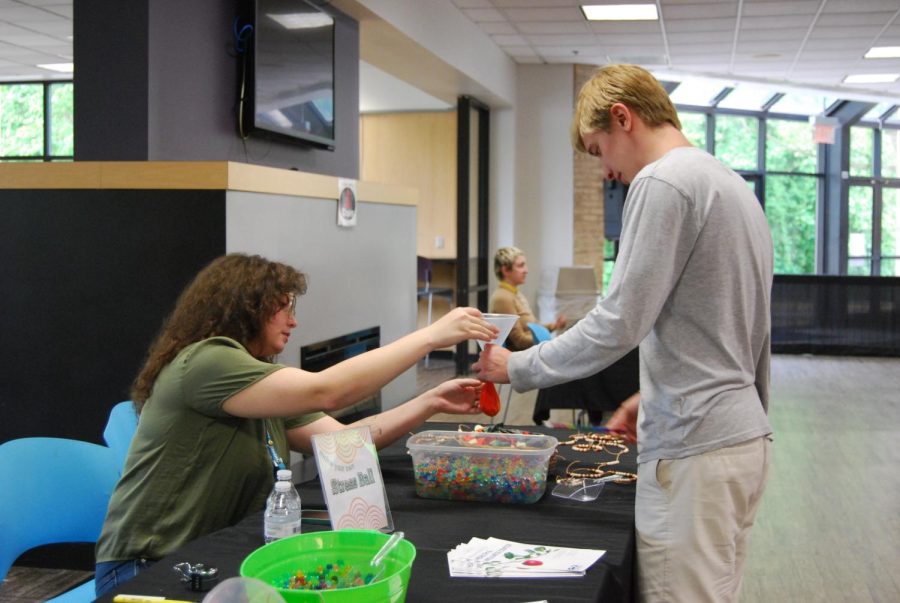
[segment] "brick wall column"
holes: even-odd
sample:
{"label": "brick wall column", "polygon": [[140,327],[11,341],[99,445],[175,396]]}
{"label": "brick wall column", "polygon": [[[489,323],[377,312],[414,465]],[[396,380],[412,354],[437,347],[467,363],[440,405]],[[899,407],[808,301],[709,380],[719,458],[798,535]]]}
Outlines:
{"label": "brick wall column", "polygon": [[[598,288],[602,288],[604,248],[603,178],[597,160],[585,153],[576,152],[573,148],[574,207],[573,260],[576,265],[590,265],[594,266],[598,281]],[[573,99],[577,99],[578,93],[583,85],[593,74],[598,67],[591,65],[583,65],[575,64],[574,69],[574,92]]]}

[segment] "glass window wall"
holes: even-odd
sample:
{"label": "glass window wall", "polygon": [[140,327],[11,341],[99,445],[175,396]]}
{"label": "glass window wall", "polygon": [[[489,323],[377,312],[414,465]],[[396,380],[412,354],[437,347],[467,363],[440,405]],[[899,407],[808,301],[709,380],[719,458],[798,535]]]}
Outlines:
{"label": "glass window wall", "polygon": [[758,169],[758,151],[759,123],[758,118],[749,116],[717,114],[715,120],[715,155],[724,163],[733,169],[754,171]]}
{"label": "glass window wall", "polygon": [[0,161],[45,161],[72,160],[74,153],[73,126],[73,86],[71,82],[40,82],[36,83],[0,83]]}

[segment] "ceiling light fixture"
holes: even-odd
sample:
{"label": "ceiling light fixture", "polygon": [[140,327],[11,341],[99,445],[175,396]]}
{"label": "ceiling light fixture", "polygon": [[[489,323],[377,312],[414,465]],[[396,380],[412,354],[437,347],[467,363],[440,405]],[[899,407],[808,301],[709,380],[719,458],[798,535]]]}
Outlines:
{"label": "ceiling light fixture", "polygon": [[900,58],[900,46],[885,46],[877,47],[877,46],[869,49],[863,57],[867,59],[880,58]]}
{"label": "ceiling light fixture", "polygon": [[283,27],[290,30],[299,29],[311,29],[328,26],[332,24],[333,20],[330,16],[319,13],[288,13],[286,14],[267,14],[266,16],[276,22]]}
{"label": "ceiling light fixture", "polygon": [[70,62],[68,63],[42,64],[35,65],[40,68],[48,70],[66,73],[74,73],[74,64]]}
{"label": "ceiling light fixture", "polygon": [[590,21],[611,21],[634,20],[659,20],[656,4],[610,4],[608,5],[581,5],[581,9],[586,19]]}
{"label": "ceiling light fixture", "polygon": [[884,73],[878,74],[857,74],[849,75],[844,78],[843,83],[853,84],[876,83],[888,83],[895,82],[900,76],[900,74]]}

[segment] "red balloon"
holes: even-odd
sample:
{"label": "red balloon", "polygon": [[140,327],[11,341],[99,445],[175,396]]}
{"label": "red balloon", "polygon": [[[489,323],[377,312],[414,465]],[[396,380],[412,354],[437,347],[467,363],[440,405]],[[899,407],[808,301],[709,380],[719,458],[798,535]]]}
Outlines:
{"label": "red balloon", "polygon": [[493,383],[491,382],[484,382],[480,394],[479,406],[484,413],[489,416],[494,416],[499,413],[501,404],[499,396]]}

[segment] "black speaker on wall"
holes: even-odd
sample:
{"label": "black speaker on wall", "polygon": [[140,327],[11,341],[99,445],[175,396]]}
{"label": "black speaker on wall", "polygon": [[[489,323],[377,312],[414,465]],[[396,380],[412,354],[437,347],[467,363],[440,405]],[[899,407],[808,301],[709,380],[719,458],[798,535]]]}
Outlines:
{"label": "black speaker on wall", "polygon": [[609,240],[618,240],[620,236],[622,225],[622,218],[625,200],[628,188],[626,184],[613,180],[604,182],[604,237]]}

